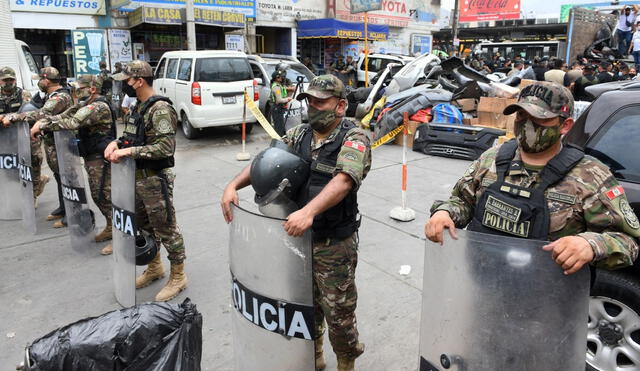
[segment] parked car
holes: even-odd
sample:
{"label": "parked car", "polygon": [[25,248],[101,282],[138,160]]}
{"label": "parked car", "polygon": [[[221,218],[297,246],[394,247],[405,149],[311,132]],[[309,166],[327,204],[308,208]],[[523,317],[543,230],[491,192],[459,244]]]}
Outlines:
{"label": "parked car", "polygon": [[[597,158],[608,166],[623,188],[634,213],[640,216],[640,162],[637,157],[640,152],[640,102],[640,83],[620,82],[597,85],[587,88],[588,92],[597,97],[577,120],[573,128],[563,140],[584,149],[586,154]],[[636,262],[635,266],[615,271],[595,270],[595,279],[592,287],[589,314],[587,348],[587,370],[640,370],[640,264]],[[608,85],[609,90],[605,91],[601,85]]]}
{"label": "parked car", "polygon": [[[156,92],[171,99],[181,122],[182,132],[189,139],[195,139],[199,134],[200,128],[235,125],[241,124],[243,119],[243,92],[246,87],[255,102],[259,101],[259,93],[254,88],[254,78],[251,67],[245,53],[233,51],[213,51],[174,51],[165,53],[160,60],[155,70],[153,86]],[[246,122],[246,129],[249,133],[257,119],[247,109]]]}
{"label": "parked car", "polygon": [[[379,72],[384,70],[389,63],[396,63],[404,65],[416,58],[407,56],[384,54],[369,54],[368,58],[369,78],[370,85],[373,83],[372,80]],[[364,54],[360,54],[358,58],[357,65],[358,86],[360,87],[365,86],[365,67],[364,60],[365,62]]]}
{"label": "parked car", "polygon": [[[281,55],[262,54],[260,55],[249,55],[248,58],[259,88],[260,96],[260,101],[259,106],[262,113],[270,120],[270,103],[272,76],[278,65],[285,68],[287,73],[286,78],[290,84],[294,86],[298,83],[298,79],[302,80],[300,88],[304,90],[308,88],[310,82],[315,76],[311,71],[294,57]],[[307,121],[308,118],[306,101],[300,102],[294,99],[289,104],[290,111],[287,120],[286,127],[289,128],[296,124]],[[299,88],[296,94],[300,92]]]}

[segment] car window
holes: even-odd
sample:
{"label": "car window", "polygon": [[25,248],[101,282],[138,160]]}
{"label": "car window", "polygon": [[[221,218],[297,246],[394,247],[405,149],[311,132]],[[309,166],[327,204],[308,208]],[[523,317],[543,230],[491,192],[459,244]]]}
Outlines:
{"label": "car window", "polygon": [[228,82],[248,80],[253,79],[253,74],[250,66],[247,60],[243,58],[200,58],[196,60],[195,75],[195,80],[201,82]]}
{"label": "car window", "polygon": [[165,77],[164,76],[166,64],[166,60],[164,57],[159,63],[155,71],[155,76],[154,76],[156,79],[161,78]]}
{"label": "car window", "polygon": [[22,46],[22,50],[28,65],[30,71],[34,74],[39,74],[39,69],[35,60],[29,48],[25,46]]}
{"label": "car window", "polygon": [[188,81],[190,80],[191,72],[192,59],[182,59],[179,66],[178,73],[178,78],[179,80]]}
{"label": "car window", "polygon": [[640,120],[640,106],[630,106],[619,111],[612,117],[608,121],[598,134],[587,144],[586,153],[594,156],[606,164],[618,179],[636,183],[640,183],[640,161],[637,160],[637,156],[640,151],[640,125],[637,124]]}
{"label": "car window", "polygon": [[368,60],[368,68],[369,72],[378,72],[381,68],[381,66],[382,60],[378,58],[373,58],[369,57]]}
{"label": "car window", "polygon": [[177,70],[178,64],[178,60],[177,58],[175,59],[169,59],[167,66],[166,78],[169,79],[175,79],[176,77]]}
{"label": "car window", "polygon": [[264,78],[261,70],[259,65],[252,63],[250,63],[254,78],[258,78],[263,79],[263,83],[264,82]]}
{"label": "car window", "polygon": [[[308,83],[316,76],[307,68],[303,64],[291,63],[287,65],[287,74],[286,78],[292,82],[290,83],[295,83],[298,76],[303,76],[304,80],[303,81],[304,83]],[[276,68],[278,64],[271,63],[263,65],[267,74],[272,75]]]}

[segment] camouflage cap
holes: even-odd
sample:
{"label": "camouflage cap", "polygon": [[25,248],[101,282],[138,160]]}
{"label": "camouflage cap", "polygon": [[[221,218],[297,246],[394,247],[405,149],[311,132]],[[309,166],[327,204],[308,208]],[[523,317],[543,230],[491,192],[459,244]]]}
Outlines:
{"label": "camouflage cap", "polygon": [[304,93],[298,94],[297,99],[300,101],[311,96],[320,99],[326,99],[333,96],[342,99],[346,98],[346,93],[344,85],[340,79],[333,75],[321,75],[314,78],[311,82],[308,89]]}
{"label": "camouflage cap", "polygon": [[96,87],[99,91],[102,85],[101,80],[95,75],[88,74],[84,74],[79,76],[77,80],[71,84],[74,88],[95,87]]}
{"label": "camouflage cap", "polygon": [[122,72],[113,75],[113,79],[121,81],[130,78],[153,77],[153,70],[147,61],[136,60],[126,64],[123,68]]}
{"label": "camouflage cap", "polygon": [[11,79],[16,79],[16,75],[14,70],[10,67],[7,66],[0,68],[0,80]]}
{"label": "camouflage cap", "polygon": [[523,88],[519,95],[518,102],[510,105],[505,108],[503,112],[506,116],[514,113],[520,109],[524,110],[532,116],[541,119],[548,119],[560,116],[565,118],[572,116],[574,105],[574,99],[569,89],[556,83],[548,82],[537,82]]}
{"label": "camouflage cap", "polygon": [[45,78],[51,80],[59,80],[60,78],[60,74],[58,70],[54,67],[45,67],[40,69],[40,73],[37,75],[33,75],[32,79],[36,80]]}

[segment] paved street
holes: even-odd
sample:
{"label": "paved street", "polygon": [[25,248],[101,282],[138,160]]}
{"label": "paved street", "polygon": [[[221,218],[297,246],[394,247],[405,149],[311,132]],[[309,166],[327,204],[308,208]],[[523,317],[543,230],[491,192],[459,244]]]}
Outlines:
{"label": "paved street", "polygon": [[[363,216],[357,276],[359,299],[357,312],[361,339],[366,345],[366,351],[356,364],[358,370],[417,370],[424,239],[423,229],[429,207],[436,198],[446,197],[454,182],[462,175],[469,162],[428,156],[409,152],[409,206],[417,212],[417,220],[407,223],[395,222],[389,218],[389,211],[400,204],[401,146],[387,145],[374,150],[372,169],[359,192],[360,210]],[[86,255],[79,255],[70,248],[66,230],[53,230],[43,218],[56,206],[55,186],[51,181],[41,198],[37,211],[39,233],[33,236],[23,232],[19,222],[0,222],[0,304],[0,369],[9,370],[20,361],[25,344],[59,327],[89,316],[95,316],[120,308],[113,295],[111,257],[100,256],[99,251],[104,244],[95,245]],[[186,271],[189,279],[189,287],[175,301],[190,297],[204,316],[202,370],[233,370],[233,351],[230,320],[230,277],[228,265],[228,230],[220,212],[219,202],[224,186],[247,163],[235,161],[235,154],[240,151],[239,132],[236,128],[208,129],[203,138],[189,142],[179,133],[176,166],[175,201],[178,222],[184,234],[187,251]],[[247,149],[253,156],[268,145],[268,137],[257,126],[249,139]],[[139,292],[140,301],[151,301],[163,283],[155,283]],[[253,208],[253,191],[249,188],[240,193],[243,205]],[[335,359],[326,340],[328,370],[335,370]],[[401,265],[410,265],[412,269],[408,276],[401,276],[398,272]],[[162,251],[165,268],[169,267],[166,252]],[[100,215],[98,229],[105,223]]]}

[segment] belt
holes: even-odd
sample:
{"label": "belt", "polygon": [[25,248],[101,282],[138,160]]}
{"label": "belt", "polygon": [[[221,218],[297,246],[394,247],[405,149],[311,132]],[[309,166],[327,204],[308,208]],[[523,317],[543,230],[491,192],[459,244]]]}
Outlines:
{"label": "belt", "polygon": [[139,180],[154,176],[161,174],[161,170],[149,169],[137,169],[136,172],[136,180]]}

